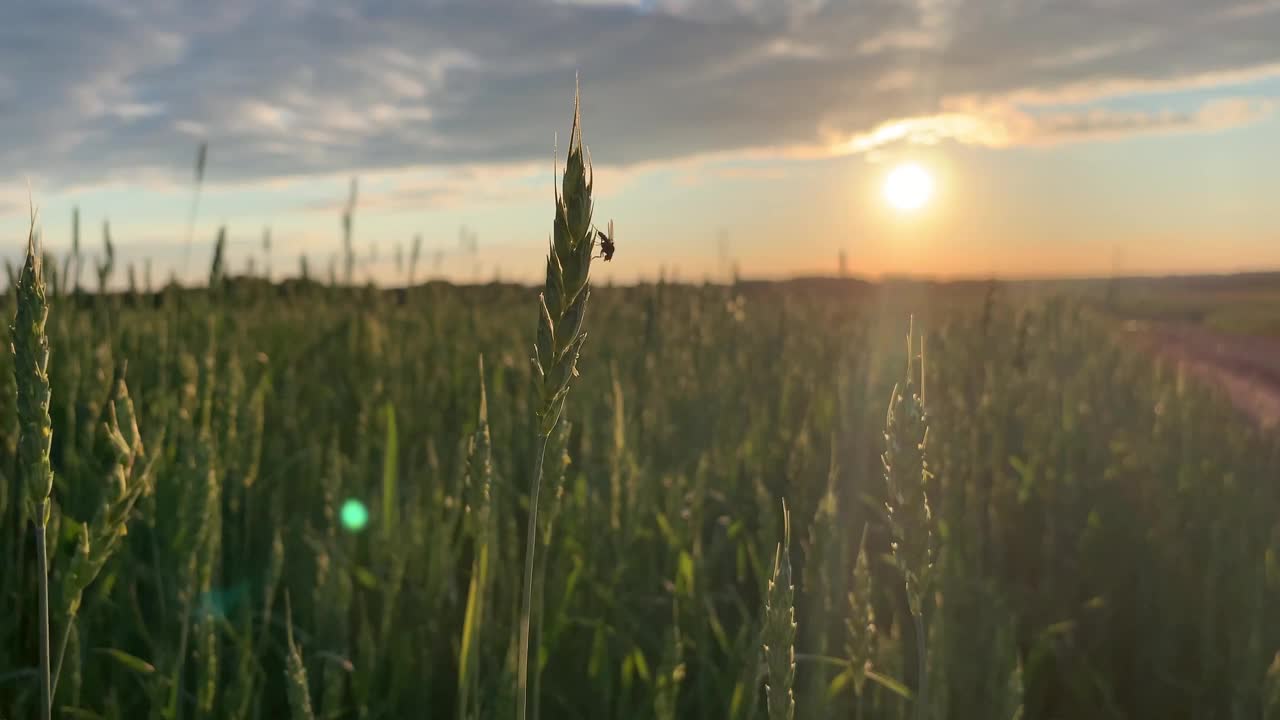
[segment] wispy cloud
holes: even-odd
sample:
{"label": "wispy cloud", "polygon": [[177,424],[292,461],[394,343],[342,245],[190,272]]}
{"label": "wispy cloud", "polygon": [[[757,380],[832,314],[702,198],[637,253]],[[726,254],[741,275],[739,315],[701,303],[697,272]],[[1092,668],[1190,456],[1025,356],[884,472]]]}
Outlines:
{"label": "wispy cloud", "polygon": [[[964,144],[996,148],[1015,146],[1045,146],[1073,142],[1112,140],[1140,134],[1200,132],[1212,132],[1255,123],[1272,114],[1277,106],[1277,100],[1253,98],[1223,98],[1205,102],[1193,111],[1156,110],[1148,111],[1121,111],[1104,107],[1045,110],[1032,110],[1006,103],[977,106],[970,103],[952,103],[952,111],[888,121],[868,131],[826,145],[834,154],[855,154],[874,151],[886,146],[904,143],[929,145],[948,140]],[[809,150],[812,155],[823,152],[820,146]]]}
{"label": "wispy cloud", "polygon": [[1105,109],[1093,109],[1088,111],[1032,115],[1024,113],[1012,115],[1016,119],[1011,124],[1018,129],[1011,137],[1018,144],[1054,144],[1071,141],[1120,138],[1136,134],[1187,132],[1211,132],[1254,123],[1271,114],[1277,105],[1274,101],[1245,98],[1230,98],[1206,102],[1193,112],[1182,112],[1166,110],[1151,112],[1130,111],[1122,112]]}

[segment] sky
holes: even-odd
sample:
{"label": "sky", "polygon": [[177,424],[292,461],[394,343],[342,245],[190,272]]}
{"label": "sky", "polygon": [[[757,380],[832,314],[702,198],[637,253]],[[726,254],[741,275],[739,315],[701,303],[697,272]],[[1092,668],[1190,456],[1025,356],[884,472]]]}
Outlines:
{"label": "sky", "polygon": [[[551,228],[555,163],[562,163],[579,83],[584,133],[594,166],[596,221],[615,221],[618,255],[593,269],[597,282],[633,282],[663,275],[685,280],[836,274],[842,254],[850,274],[1017,277],[1219,272],[1280,268],[1280,0],[367,0],[224,0],[213,4],[155,0],[60,0],[9,6],[0,34],[0,223],[6,259],[21,253],[34,201],[46,249],[60,255],[70,248],[72,208],[79,208],[83,248],[97,254],[107,221],[121,266],[150,264],[156,280],[205,278],[217,228],[227,227],[231,271],[295,275],[305,254],[312,276],[326,277],[341,252],[341,217],[353,176],[359,179],[354,225],[359,279],[404,283],[415,235],[422,237],[417,279],[538,281]],[[904,163],[917,163],[933,177],[934,196],[914,213],[891,208],[881,191],[889,171]],[[196,151],[208,142],[206,171],[188,244]]]}

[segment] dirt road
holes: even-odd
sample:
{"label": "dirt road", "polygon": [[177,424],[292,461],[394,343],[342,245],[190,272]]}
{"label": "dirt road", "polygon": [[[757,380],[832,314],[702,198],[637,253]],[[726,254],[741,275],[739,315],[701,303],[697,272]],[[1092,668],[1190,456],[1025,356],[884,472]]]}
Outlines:
{"label": "dirt road", "polygon": [[1129,322],[1129,329],[1150,342],[1156,351],[1181,362],[1193,373],[1221,387],[1236,406],[1265,427],[1276,427],[1280,422],[1280,340],[1259,337],[1226,335],[1190,325],[1167,323],[1139,323]]}

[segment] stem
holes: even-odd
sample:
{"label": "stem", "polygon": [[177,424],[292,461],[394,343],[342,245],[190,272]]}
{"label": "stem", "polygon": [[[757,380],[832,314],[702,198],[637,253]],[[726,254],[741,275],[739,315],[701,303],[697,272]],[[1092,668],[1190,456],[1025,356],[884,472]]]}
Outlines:
{"label": "stem", "polygon": [[[546,570],[549,559],[549,546],[543,546],[540,561],[535,557],[536,564],[534,593],[534,604],[531,613],[531,644],[534,654],[534,659],[532,667],[532,687],[533,697],[537,698],[541,697],[541,670],[540,653],[542,645],[544,618]],[[539,720],[540,703],[534,702],[530,712],[531,720]]]}
{"label": "stem", "polygon": [[[26,555],[28,544],[25,540],[25,526],[23,521],[25,509],[25,495],[20,490],[14,494],[17,510],[17,521],[14,525],[15,531],[15,544],[18,549],[18,553],[15,576],[19,578],[25,577],[26,569]],[[25,620],[23,609],[24,603],[19,603],[15,619],[19,624]],[[6,577],[6,587],[12,587],[10,578]]]}
{"label": "stem", "polygon": [[917,658],[918,664],[918,691],[916,701],[916,716],[917,720],[923,720],[927,714],[928,692],[928,684],[925,642],[922,613],[912,613],[915,629]]}
{"label": "stem", "polygon": [[199,204],[201,180],[197,180],[193,195],[192,202],[190,207],[186,231],[186,238],[184,248],[183,265],[182,270],[183,274],[182,279],[182,283],[187,281],[186,275],[189,265],[191,245],[195,219]]}
{"label": "stem", "polygon": [[527,720],[527,709],[528,701],[527,692],[530,627],[530,618],[532,602],[535,549],[537,542],[537,515],[540,486],[542,481],[544,457],[550,434],[546,434],[542,437],[535,463],[535,470],[530,492],[527,526],[527,541],[524,568],[524,575],[520,621],[520,632],[518,660],[517,699],[516,720]]}
{"label": "stem", "polygon": [[156,645],[153,638],[147,629],[147,624],[139,602],[136,583],[131,583],[129,589],[130,606],[133,612],[136,628],[140,637],[152,655],[156,654]]}
{"label": "stem", "polygon": [[182,624],[179,641],[179,645],[169,701],[168,715],[172,718],[181,718],[181,701],[183,694],[184,671],[189,634],[190,598],[188,597],[183,600],[183,607]]}
{"label": "stem", "polygon": [[849,660],[820,654],[800,653],[795,653],[794,657],[797,663],[804,662],[809,662],[844,668],[849,666]]}
{"label": "stem", "polygon": [[48,596],[48,577],[45,518],[49,500],[42,500],[37,504],[35,530],[39,599],[40,662],[42,717],[46,720],[52,720],[52,703],[50,667],[50,650]]}
{"label": "stem", "polygon": [[60,644],[58,654],[54,663],[52,682],[50,692],[51,697],[56,696],[56,692],[65,655],[69,640],[70,635],[72,631],[75,617],[72,615],[67,618],[67,623]]}

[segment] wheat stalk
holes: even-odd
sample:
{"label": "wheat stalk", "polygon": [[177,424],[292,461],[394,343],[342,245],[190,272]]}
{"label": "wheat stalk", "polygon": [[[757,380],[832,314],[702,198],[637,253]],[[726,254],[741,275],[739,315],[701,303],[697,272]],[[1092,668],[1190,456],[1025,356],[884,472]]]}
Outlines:
{"label": "wheat stalk", "polygon": [[144,451],[134,409],[125,380],[125,367],[122,363],[116,370],[108,398],[103,407],[98,424],[94,450],[106,495],[91,521],[83,526],[79,546],[62,581],[60,596],[59,616],[65,625],[64,633],[53,672],[51,694],[55,694],[68,643],[79,609],[83,593],[96,578],[107,561],[115,554],[127,532],[128,519],[138,499],[149,490],[154,458],[143,468],[138,469],[137,461],[142,458]]}
{"label": "wheat stalk", "polygon": [[886,511],[891,538],[891,557],[903,576],[917,644],[918,680],[916,715],[921,719],[927,714],[928,696],[926,646],[923,618],[924,587],[933,561],[933,519],[925,486],[930,476],[926,454],[928,430],[924,401],[923,342],[921,346],[921,390],[916,394],[914,380],[914,330],[913,325],[907,335],[908,362],[905,383],[894,388],[886,417],[885,448],[882,458],[887,489]]}
{"label": "wheat stalk", "polygon": [[19,425],[18,461],[25,478],[27,509],[35,530],[39,598],[40,672],[42,718],[51,718],[51,695],[48,578],[46,532],[49,520],[53,475],[50,459],[52,429],[49,411],[51,392],[48,374],[49,344],[45,328],[48,312],[41,260],[35,248],[35,212],[33,208],[25,261],[18,278],[16,316],[11,330]]}
{"label": "wheat stalk", "polygon": [[[531,647],[535,657],[539,656],[542,645],[542,632],[544,624],[543,609],[545,605],[545,594],[546,578],[554,526],[562,503],[566,478],[571,459],[568,453],[568,443],[573,423],[562,419],[549,444],[552,461],[549,473],[544,473],[545,490],[548,501],[547,507],[539,514],[539,549],[542,555],[535,558],[535,570],[533,604],[531,611]],[[532,666],[530,683],[534,697],[540,697],[542,670],[540,663]],[[539,708],[536,703],[531,710],[531,720],[539,720]]]}
{"label": "wheat stalk", "polygon": [[105,296],[107,285],[115,265],[115,254],[114,245],[111,238],[110,226],[108,221],[104,221],[103,226],[103,255],[97,266],[97,271],[99,283],[99,293]]}
{"label": "wheat stalk", "polygon": [[408,270],[407,287],[411,288],[414,284],[416,273],[416,269],[420,256],[422,244],[422,235],[419,233],[414,236],[408,263]]}
{"label": "wheat stalk", "polygon": [[664,644],[663,658],[656,674],[654,686],[654,720],[673,720],[677,717],[679,693],[686,674],[686,668],[683,657],[684,645],[680,627],[679,601],[673,601],[671,629]]}
{"label": "wheat stalk", "polygon": [[355,254],[353,244],[353,230],[354,214],[357,200],[358,184],[357,178],[353,177],[350,182],[348,199],[342,214],[343,246],[344,268],[344,282],[348,285],[352,285],[354,278]]}
{"label": "wheat stalk", "polygon": [[589,293],[589,273],[595,242],[591,221],[592,211],[590,162],[581,140],[579,95],[575,92],[574,115],[561,191],[555,198],[556,210],[551,243],[546,266],[546,280],[540,299],[540,312],[533,364],[535,404],[537,426],[536,455],[529,499],[524,579],[519,629],[517,688],[517,720],[526,720],[528,703],[528,663],[535,552],[537,541],[537,514],[544,459],[548,442],[558,423],[573,378],[580,349],[587,335],[582,330]]}
{"label": "wheat stalk", "polygon": [[868,671],[872,666],[876,637],[876,628],[874,606],[871,601],[872,581],[866,548],[867,527],[864,526],[855,564],[851,589],[848,596],[850,613],[846,621],[847,631],[847,652],[850,661],[855,695],[861,695]]}
{"label": "wheat stalk", "polygon": [[209,291],[213,292],[222,287],[225,270],[226,234],[226,226],[221,226],[215,240],[214,252],[211,263],[208,284]]}
{"label": "wheat stalk", "polygon": [[271,256],[272,248],[271,227],[265,227],[262,239],[263,265],[263,278],[269,282],[271,279]]}
{"label": "wheat stalk", "polygon": [[207,142],[202,142],[198,148],[196,160],[192,202],[189,210],[184,247],[183,269],[184,281],[189,264],[190,251],[195,221],[199,204],[200,192],[203,182],[207,158]]}
{"label": "wheat stalk", "polygon": [[491,543],[494,533],[491,492],[492,488],[492,452],[484,374],[483,356],[479,361],[480,393],[476,429],[469,441],[465,480],[465,506],[473,524],[474,546],[471,580],[466,603],[459,657],[457,713],[459,720],[464,720],[478,714],[478,698],[481,639],[488,613],[487,606],[491,560]]}
{"label": "wheat stalk", "polygon": [[290,596],[285,592],[287,650],[285,674],[288,687],[288,700],[293,720],[314,720],[315,716],[311,703],[306,670],[301,653],[294,640]]}
{"label": "wheat stalk", "polygon": [[78,206],[73,208],[72,223],[72,247],[70,255],[74,261],[74,290],[75,294],[79,295],[81,288],[81,281],[82,259],[80,244],[80,215]]}
{"label": "wheat stalk", "polygon": [[796,665],[794,648],[797,628],[794,609],[794,592],[790,554],[790,514],[784,501],[783,506],[784,533],[782,542],[777,545],[772,575],[768,585],[764,615],[763,646],[767,674],[766,697],[769,720],[793,720],[795,713],[794,686]]}

